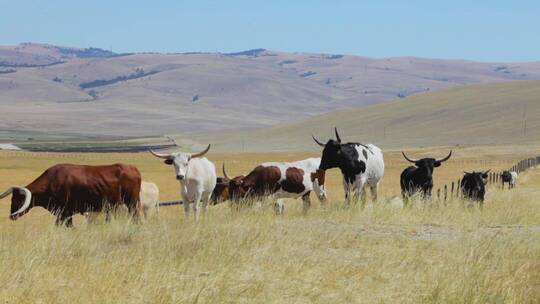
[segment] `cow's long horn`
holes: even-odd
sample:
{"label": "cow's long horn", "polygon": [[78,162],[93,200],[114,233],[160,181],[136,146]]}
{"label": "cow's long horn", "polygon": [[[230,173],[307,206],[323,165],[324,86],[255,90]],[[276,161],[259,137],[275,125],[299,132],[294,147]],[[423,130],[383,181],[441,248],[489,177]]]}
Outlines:
{"label": "cow's long horn", "polygon": [[406,160],[408,160],[410,162],[415,163],[417,160],[412,159],[406,156],[404,152],[402,152],[402,154]]}
{"label": "cow's long horn", "polygon": [[25,198],[23,205],[20,209],[10,215],[12,216],[16,215],[25,211],[29,208],[31,202],[32,196],[31,192],[26,188],[23,187],[18,189],[24,192]]}
{"label": "cow's long horn", "polygon": [[452,149],[449,154],[444,158],[435,160],[438,162],[443,162],[447,160],[451,157],[452,153]]}
{"label": "cow's long horn", "polygon": [[312,135],[313,140],[320,146],[323,147],[325,147],[325,144],[324,144],[319,141]]}
{"label": "cow's long horn", "polygon": [[335,127],[335,131],[336,139],[339,143],[341,143],[341,139],[338,133],[337,127]]}
{"label": "cow's long horn", "polygon": [[162,158],[167,159],[171,157],[171,154],[163,154],[155,152],[151,149],[149,149],[149,152],[153,155],[159,158]]}
{"label": "cow's long horn", "polygon": [[226,181],[230,181],[230,179],[227,174],[225,168],[225,163],[223,163],[222,169],[224,177]]}
{"label": "cow's long horn", "polygon": [[0,195],[0,199],[1,199],[11,194],[13,191],[15,187],[11,187],[9,188],[4,192],[1,194]]}
{"label": "cow's long horn", "polygon": [[191,158],[194,158],[201,157],[207,153],[210,149],[211,145],[209,144],[205,150],[201,152],[194,154],[191,155]]}
{"label": "cow's long horn", "polygon": [[486,170],[488,171],[483,172],[483,174],[486,174],[490,172],[492,170],[490,169]]}

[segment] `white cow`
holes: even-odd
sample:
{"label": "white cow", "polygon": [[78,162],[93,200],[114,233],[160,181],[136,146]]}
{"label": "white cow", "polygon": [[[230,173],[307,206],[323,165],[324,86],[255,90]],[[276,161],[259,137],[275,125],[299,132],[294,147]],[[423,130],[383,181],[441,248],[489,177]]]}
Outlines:
{"label": "white cow", "polygon": [[146,218],[149,210],[155,208],[156,212],[159,211],[159,188],[155,183],[151,182],[142,181],[141,184],[140,199],[144,214],[145,219]]}
{"label": "white cow", "polygon": [[196,220],[198,221],[201,210],[204,212],[207,210],[211,197],[213,191],[216,185],[216,174],[214,164],[206,158],[202,157],[210,150],[210,144],[204,151],[195,154],[180,152],[165,154],[157,153],[151,150],[150,153],[159,158],[165,159],[165,164],[170,165],[174,165],[176,178],[179,182],[186,218],[189,214],[190,206],[192,205]]}

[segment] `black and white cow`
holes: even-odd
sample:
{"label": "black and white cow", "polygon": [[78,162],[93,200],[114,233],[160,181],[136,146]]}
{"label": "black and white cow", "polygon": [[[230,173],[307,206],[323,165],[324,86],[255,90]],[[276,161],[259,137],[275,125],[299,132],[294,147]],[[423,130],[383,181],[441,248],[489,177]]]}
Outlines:
{"label": "black and white cow", "polygon": [[502,185],[504,189],[504,183],[508,183],[508,189],[514,188],[517,182],[518,174],[514,171],[503,171],[503,172],[501,175]]}
{"label": "black and white cow", "polygon": [[487,182],[488,174],[489,170],[483,172],[465,172],[460,185],[462,191],[463,197],[470,200],[477,201],[482,205],[484,201],[485,191],[485,186]]}
{"label": "black and white cow", "polygon": [[366,185],[370,187],[373,200],[376,201],[379,184],[384,174],[384,161],[382,151],[376,146],[372,144],[365,145],[360,143],[342,143],[336,127],[335,132],[336,140],[330,139],[325,145],[312,136],[314,141],[323,148],[321,163],[319,167],[320,171],[335,168],[340,168],[343,178],[343,183],[345,195],[345,203],[349,205],[351,198],[351,193],[353,193],[352,198],[355,204],[361,196],[363,204],[365,201],[365,193],[364,189]]}
{"label": "black and white cow", "polygon": [[431,196],[433,185],[433,171],[435,167],[438,167],[452,156],[452,150],[450,153],[445,157],[441,159],[429,158],[424,158],[416,160],[408,157],[402,152],[403,155],[406,160],[415,164],[415,166],[409,166],[401,173],[400,182],[401,189],[404,200],[407,201],[410,196],[419,191],[421,191],[425,199]]}
{"label": "black and white cow", "polygon": [[310,197],[310,192],[314,191],[322,204],[326,201],[326,192],[324,186],[324,172],[318,170],[320,162],[320,158],[310,158],[304,160],[293,162],[269,162],[261,164],[252,170],[247,176],[230,179],[228,191],[230,197],[233,202],[238,202],[244,199],[259,199],[270,196],[276,199],[276,213],[282,214],[284,209],[284,198],[298,198],[302,196],[304,212],[307,212],[311,204]]}

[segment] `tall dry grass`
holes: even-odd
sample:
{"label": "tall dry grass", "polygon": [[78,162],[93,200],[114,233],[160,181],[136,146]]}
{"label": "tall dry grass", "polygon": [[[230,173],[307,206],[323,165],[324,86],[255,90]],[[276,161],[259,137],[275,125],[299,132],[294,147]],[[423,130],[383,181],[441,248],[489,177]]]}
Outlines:
{"label": "tall dry grass", "polygon": [[[518,187],[511,191],[490,187],[483,210],[466,206],[458,200],[445,204],[415,202],[411,208],[397,209],[390,201],[397,188],[389,183],[380,202],[362,209],[357,206],[344,208],[338,194],[334,194],[332,202],[323,208],[316,202],[307,215],[303,217],[300,202],[288,201],[284,217],[275,217],[270,201],[235,213],[225,205],[214,206],[202,221],[185,220],[181,207],[166,207],[144,224],[133,224],[128,216],[120,214],[110,223],[87,225],[82,217],[75,218],[75,229],[56,228],[52,216],[41,210],[33,210],[17,222],[7,220],[9,202],[0,201],[0,236],[0,299],[10,303],[61,303],[65,302],[132,303],[433,303],[537,303],[540,299],[540,190],[540,168],[521,175]],[[20,164],[0,157],[0,185],[28,182],[54,158],[43,157]],[[171,180],[171,169],[154,160],[125,155],[140,167],[143,174],[153,176],[167,198],[176,192],[166,182],[156,179],[163,175]],[[248,157],[225,155],[221,158],[238,165],[262,155]],[[329,191],[339,194],[339,178],[332,177]],[[441,168],[440,175],[450,180],[455,178]],[[386,172],[399,171],[398,164]],[[239,166],[231,166],[231,171],[237,171]]]}

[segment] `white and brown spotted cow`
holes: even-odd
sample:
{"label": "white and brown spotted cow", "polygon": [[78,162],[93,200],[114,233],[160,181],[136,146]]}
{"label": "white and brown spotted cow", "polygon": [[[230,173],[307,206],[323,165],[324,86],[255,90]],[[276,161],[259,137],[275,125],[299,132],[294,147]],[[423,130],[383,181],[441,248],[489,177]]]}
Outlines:
{"label": "white and brown spotted cow", "polygon": [[320,164],[321,158],[310,158],[301,161],[291,162],[272,162],[264,163],[256,167],[246,176],[242,178],[236,178],[231,180],[229,186],[230,197],[233,202],[238,202],[242,199],[259,199],[270,196],[276,199],[276,212],[282,215],[284,208],[284,198],[297,198],[302,197],[303,203],[303,209],[306,213],[311,204],[310,197],[310,192],[314,190],[321,203],[326,202],[326,193],[324,187],[324,171],[318,169]]}

